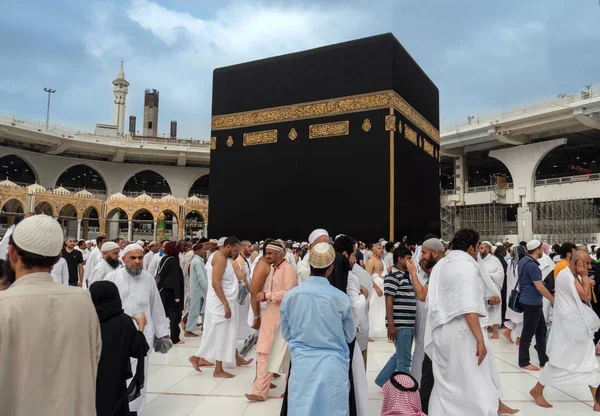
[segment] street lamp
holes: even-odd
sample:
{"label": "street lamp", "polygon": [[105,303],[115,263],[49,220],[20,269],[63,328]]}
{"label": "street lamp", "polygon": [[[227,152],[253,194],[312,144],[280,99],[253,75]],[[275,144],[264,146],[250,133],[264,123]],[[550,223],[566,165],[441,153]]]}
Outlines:
{"label": "street lamp", "polygon": [[44,88],[43,90],[48,93],[47,115],[46,124],[46,130],[48,130],[49,118],[50,100],[50,96],[51,94],[56,92],[56,90],[54,89],[48,88]]}

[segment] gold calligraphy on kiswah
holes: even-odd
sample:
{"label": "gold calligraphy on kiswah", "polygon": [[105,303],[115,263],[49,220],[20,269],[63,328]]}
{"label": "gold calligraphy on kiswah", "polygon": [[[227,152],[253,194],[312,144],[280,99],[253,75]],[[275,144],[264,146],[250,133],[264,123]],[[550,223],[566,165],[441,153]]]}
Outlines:
{"label": "gold calligraphy on kiswah", "polygon": [[277,129],[272,130],[260,131],[256,132],[246,133],[243,136],[243,146],[250,146],[255,145],[277,143]]}
{"label": "gold calligraphy on kiswah", "polygon": [[327,137],[347,135],[349,134],[349,121],[340,121],[338,122],[326,123],[322,124],[310,125],[309,128],[309,137],[310,139]]}

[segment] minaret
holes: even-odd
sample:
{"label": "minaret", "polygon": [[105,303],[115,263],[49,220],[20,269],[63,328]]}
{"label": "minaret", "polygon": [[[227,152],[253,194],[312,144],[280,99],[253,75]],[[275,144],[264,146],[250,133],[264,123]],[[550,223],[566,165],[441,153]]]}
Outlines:
{"label": "minaret", "polygon": [[126,98],[128,91],[129,82],[125,80],[123,64],[124,61],[121,61],[120,71],[117,78],[112,82],[113,86],[114,100],[113,124],[117,126],[118,134],[123,135],[126,109]]}

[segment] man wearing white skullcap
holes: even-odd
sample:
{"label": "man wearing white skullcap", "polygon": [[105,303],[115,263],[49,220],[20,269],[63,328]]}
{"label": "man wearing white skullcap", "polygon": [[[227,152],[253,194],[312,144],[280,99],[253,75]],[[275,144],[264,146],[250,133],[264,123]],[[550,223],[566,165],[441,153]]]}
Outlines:
{"label": "man wearing white skullcap", "polygon": [[119,260],[120,247],[117,243],[110,241],[103,244],[102,249],[101,249],[103,257],[101,261],[97,264],[92,272],[91,272],[88,283],[90,286],[95,282],[104,280],[106,275],[116,270],[121,264]]}
{"label": "man wearing white skullcap", "polygon": [[[97,367],[101,352],[101,336],[98,318],[93,304],[88,294],[78,288],[55,283],[49,273],[50,269],[59,259],[64,240],[61,226],[53,218],[43,215],[35,215],[20,222],[9,237],[7,279],[12,285],[6,290],[0,292],[0,326],[1,330],[0,353],[0,411],[2,415],[20,416],[50,414],[63,415],[89,415],[96,414],[95,404]],[[50,378],[47,370],[52,369]]]}
{"label": "man wearing white skullcap", "polygon": [[310,277],[302,284],[288,291],[282,301],[280,313],[282,335],[289,345],[292,363],[288,387],[287,415],[348,415],[350,383],[348,378],[350,358],[348,345],[356,336],[356,329],[349,299],[347,295],[330,284],[327,278],[332,272],[336,254],[332,246],[325,242],[314,244],[310,252]]}
{"label": "man wearing white skullcap", "polygon": [[[298,283],[300,284],[304,282],[310,275],[310,266],[309,262],[310,252],[307,252],[303,259],[298,263],[296,268],[298,276]],[[311,247],[315,245],[322,242],[329,243],[329,235],[327,231],[323,229],[315,229],[309,236],[308,241]]]}
{"label": "man wearing white skullcap", "polygon": [[[479,255],[478,262],[497,287],[497,288],[500,293],[504,283],[505,275],[504,267],[498,258],[492,254],[492,244],[488,241],[482,241],[479,246]],[[494,339],[499,339],[499,328],[502,323],[502,304],[494,305],[489,304],[487,308],[488,310],[489,323],[492,327],[493,332],[491,338]]]}
{"label": "man wearing white skullcap", "polygon": [[96,240],[97,246],[92,249],[89,254],[84,266],[84,283],[86,287],[89,287],[89,278],[91,273],[102,258],[102,253],[101,249],[106,240],[106,236],[98,236]]}
{"label": "man wearing white skullcap", "polygon": [[[144,330],[146,340],[150,346],[154,345],[154,337],[163,338],[169,335],[169,324],[154,277],[142,267],[144,253],[142,247],[136,244],[130,244],[124,248],[122,260],[124,266],[106,275],[104,280],[113,282],[119,290],[125,315],[136,316],[143,312],[147,319],[147,324]],[[130,411],[139,413],[145,410],[147,383],[144,383],[140,396],[129,404]],[[145,371],[145,380],[147,380],[149,361],[146,357],[144,361]],[[135,362],[132,362],[132,368],[136,368]]]}

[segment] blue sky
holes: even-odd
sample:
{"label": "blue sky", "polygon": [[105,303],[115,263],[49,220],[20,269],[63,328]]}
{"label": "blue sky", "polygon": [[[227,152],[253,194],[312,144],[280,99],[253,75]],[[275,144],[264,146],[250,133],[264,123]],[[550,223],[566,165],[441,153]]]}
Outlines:
{"label": "blue sky", "polygon": [[51,121],[92,132],[95,124],[112,122],[112,80],[117,76],[120,60],[125,60],[126,78],[131,82],[127,104],[127,115],[136,115],[141,122],[144,88],[157,88],[160,92],[159,132],[167,133],[170,120],[179,120],[179,137],[209,138],[210,132],[212,74],[213,68],[392,31],[440,89],[442,127],[464,122],[468,115],[482,116],[500,110],[583,89],[585,84],[600,80],[600,6],[597,0],[530,0],[526,1],[438,0],[329,0],[289,1],[205,0],[143,0],[87,1],[5,0],[0,15],[0,112],[44,120],[46,108],[45,86],[57,89],[52,98]]}

